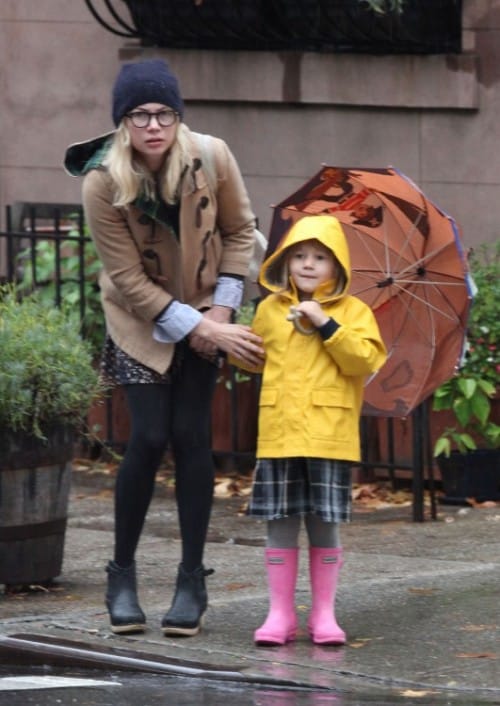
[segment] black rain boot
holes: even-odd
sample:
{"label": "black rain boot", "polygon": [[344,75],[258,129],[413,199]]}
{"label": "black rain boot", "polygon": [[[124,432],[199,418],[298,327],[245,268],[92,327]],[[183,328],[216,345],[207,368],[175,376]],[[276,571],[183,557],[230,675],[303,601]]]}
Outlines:
{"label": "black rain boot", "polygon": [[112,633],[128,633],[143,632],[146,620],[145,616],[138,602],[136,582],[136,566],[134,561],[128,568],[119,567],[114,561],[110,561],[106,568],[108,575],[108,585],[106,595],[106,605],[110,615]]}
{"label": "black rain boot", "polygon": [[178,570],[175,595],[171,607],[162,619],[162,630],[165,635],[194,636],[199,632],[202,622],[202,618],[208,603],[205,581],[205,577],[214,573],[213,569],[205,569],[202,565],[191,572],[186,572],[180,563]]}

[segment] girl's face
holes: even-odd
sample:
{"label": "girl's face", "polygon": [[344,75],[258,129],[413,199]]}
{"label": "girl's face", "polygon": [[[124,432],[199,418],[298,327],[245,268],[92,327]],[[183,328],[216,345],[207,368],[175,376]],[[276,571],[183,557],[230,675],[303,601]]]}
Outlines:
{"label": "girl's face", "polygon": [[146,166],[152,171],[157,171],[162,165],[166,155],[175,139],[178,123],[178,116],[172,109],[165,105],[154,103],[148,103],[136,107],[128,113],[126,119],[132,147],[141,157]]}
{"label": "girl's face", "polygon": [[289,273],[293,280],[299,292],[308,295],[312,295],[317,288],[326,281],[336,279],[337,275],[337,267],[336,260],[330,250],[324,246],[319,241],[313,240],[308,240],[291,247],[288,257],[288,265]]}

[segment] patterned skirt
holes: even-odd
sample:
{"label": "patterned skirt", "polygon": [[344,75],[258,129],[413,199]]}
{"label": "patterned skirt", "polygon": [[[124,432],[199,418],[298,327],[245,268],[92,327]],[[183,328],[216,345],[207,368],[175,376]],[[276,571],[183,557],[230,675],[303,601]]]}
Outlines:
{"label": "patterned skirt", "polygon": [[252,491],[247,511],[248,515],[263,518],[269,520],[278,519],[292,515],[314,513],[326,522],[350,522],[352,513],[352,493],[351,462],[314,458],[272,458],[270,459],[258,459],[255,471]]}
{"label": "patterned skirt", "polygon": [[105,341],[100,363],[101,374],[107,383],[113,385],[146,384],[167,384],[171,382],[171,375],[170,371],[160,374],[132,358],[115,344],[109,335],[107,335]]}

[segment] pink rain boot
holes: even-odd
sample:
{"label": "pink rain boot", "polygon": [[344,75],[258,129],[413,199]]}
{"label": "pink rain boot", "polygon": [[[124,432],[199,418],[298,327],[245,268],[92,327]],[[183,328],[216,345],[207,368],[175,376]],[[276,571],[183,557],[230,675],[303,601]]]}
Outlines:
{"label": "pink rain boot", "polygon": [[269,587],[270,601],[269,613],[263,625],[254,632],[254,640],[257,645],[282,645],[295,639],[297,630],[297,618],[295,610],[295,591],[298,569],[298,548],[292,548],[280,549],[272,548],[265,549],[266,567]]}
{"label": "pink rain boot", "polygon": [[345,644],[346,640],[345,632],[338,625],[335,618],[334,605],[339,571],[342,565],[342,548],[330,548],[310,547],[309,551],[310,561],[310,576],[312,595],[312,607],[308,622],[308,628],[311,639],[316,644],[325,644],[338,645]]}

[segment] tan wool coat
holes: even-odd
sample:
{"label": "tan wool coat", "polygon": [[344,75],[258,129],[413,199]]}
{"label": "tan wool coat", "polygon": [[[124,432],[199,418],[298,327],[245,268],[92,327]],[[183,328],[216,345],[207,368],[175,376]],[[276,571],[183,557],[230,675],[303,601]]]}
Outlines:
{"label": "tan wool coat", "polygon": [[107,171],[94,159],[89,170],[82,164],[75,166],[76,145],[65,166],[74,175],[85,174],[83,184],[83,202],[85,217],[103,267],[99,283],[108,332],[117,346],[143,364],[161,373],[167,370],[172,360],[174,345],[155,341],[153,337],[154,320],[173,298],[201,310],[211,306],[218,273],[246,276],[253,249],[255,219],[238,165],[226,142],[217,138],[210,138],[212,162],[209,168],[215,172],[217,188],[213,189],[214,179],[208,176],[208,165],[204,171],[200,138],[196,133],[190,132],[191,155],[194,165],[184,173],[181,186],[179,225],[179,238],[156,214],[156,203],[143,197],[127,208],[113,207],[113,183]]}

